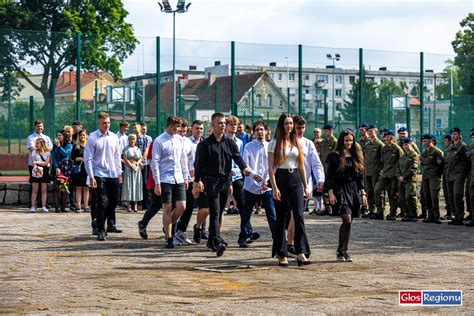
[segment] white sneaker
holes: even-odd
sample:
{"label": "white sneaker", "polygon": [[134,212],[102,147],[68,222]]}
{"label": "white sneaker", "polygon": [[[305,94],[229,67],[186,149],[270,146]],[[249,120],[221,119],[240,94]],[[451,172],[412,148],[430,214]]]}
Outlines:
{"label": "white sneaker", "polygon": [[82,209],[78,208],[77,208],[75,212],[77,213],[81,213],[82,211]]}
{"label": "white sneaker", "polygon": [[192,241],[187,237],[186,233],[178,230],[176,233],[175,237],[183,244],[192,244]]}
{"label": "white sneaker", "polygon": [[44,213],[48,213],[48,209],[46,207],[42,207],[44,208],[41,208],[41,212]]}
{"label": "white sneaker", "polygon": [[32,206],[29,210],[30,213],[35,213],[36,211],[36,207]]}
{"label": "white sneaker", "polygon": [[175,236],[177,235],[173,236],[173,245],[176,246],[180,246],[182,244],[180,240]]}

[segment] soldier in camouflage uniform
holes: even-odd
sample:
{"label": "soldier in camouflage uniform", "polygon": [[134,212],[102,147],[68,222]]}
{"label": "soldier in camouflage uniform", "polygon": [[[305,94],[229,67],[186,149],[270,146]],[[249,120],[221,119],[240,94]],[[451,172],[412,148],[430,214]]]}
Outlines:
{"label": "soldier in camouflage uniform", "polygon": [[[327,164],[326,159],[329,154],[334,151],[337,142],[337,138],[333,136],[333,127],[330,123],[323,126],[324,138],[321,143],[320,147],[320,159],[322,163],[324,168],[325,174],[327,173]],[[331,205],[330,207],[328,191],[326,187],[324,187],[324,194],[323,198],[324,200],[325,210],[320,213],[320,215],[339,215],[337,214],[332,214]]]}
{"label": "soldier in camouflage uniform", "polygon": [[386,220],[396,220],[396,213],[398,206],[398,199],[397,195],[398,191],[398,180],[396,176],[396,168],[399,158],[403,155],[403,151],[396,142],[394,131],[386,130],[384,138],[384,142],[385,146],[381,149],[382,165],[383,165],[380,177],[379,178],[375,187],[375,203],[377,208],[377,212],[372,218],[376,220],[384,220],[384,213],[383,192],[387,189],[390,208],[390,213]]}
{"label": "soldier in camouflage uniform", "polygon": [[374,216],[376,207],[375,204],[375,187],[380,175],[382,168],[381,151],[384,145],[377,137],[378,130],[376,126],[370,125],[368,129],[368,133],[370,140],[365,146],[363,151],[364,155],[364,169],[365,183],[368,196],[368,206],[369,212],[365,217],[370,217]]}
{"label": "soldier in camouflage uniform", "polygon": [[[444,163],[444,167],[442,179],[443,191],[445,202],[446,216],[440,219],[448,220],[452,220],[453,218],[452,213],[453,215],[449,202],[447,184],[447,174],[446,176],[447,168],[447,164],[445,159]],[[451,135],[445,135],[443,140],[444,144],[445,151],[444,152],[444,158],[446,157],[447,151],[451,144],[452,144]]]}
{"label": "soldier in camouflage uniform", "polygon": [[450,206],[455,216],[454,220],[453,220],[447,224],[451,225],[459,226],[463,225],[464,213],[464,187],[470,164],[470,151],[467,146],[462,140],[461,136],[461,132],[459,128],[456,127],[451,130],[451,136],[453,143],[448,149],[445,158],[447,165],[446,177],[447,181],[448,195]]}
{"label": "soldier in camouflage uniform", "polygon": [[[409,137],[408,129],[404,127],[400,127],[397,132],[399,139],[398,144],[402,149],[403,147],[403,141],[404,139]],[[420,202],[422,211],[422,215],[419,216],[425,218],[426,214],[426,208],[422,199],[420,199]],[[422,154],[414,140],[412,143],[412,147],[418,155]],[[406,216],[403,212],[403,210],[402,209],[398,217],[402,218]],[[420,197],[422,194],[422,186],[420,189]]]}
{"label": "soldier in camouflage uniform", "polygon": [[419,165],[419,156],[415,151],[412,146],[413,143],[411,138],[404,138],[403,145],[404,154],[400,158],[398,162],[396,174],[399,181],[399,203],[402,210],[406,216],[401,220],[405,222],[417,222],[417,205],[416,196],[417,172]]}
{"label": "soldier in camouflage uniform", "polygon": [[469,150],[471,151],[470,160],[471,164],[470,179],[470,185],[469,189],[470,197],[470,210],[469,208],[470,216],[471,220],[465,223],[465,226],[470,227],[474,227],[474,209],[473,211],[474,203],[474,169],[473,171],[474,165],[474,131],[471,130],[471,143],[469,146]]}
{"label": "soldier in camouflage uniform", "polygon": [[444,163],[443,152],[434,145],[433,140],[436,140],[434,135],[428,134],[422,135],[422,142],[425,148],[421,155],[421,164],[423,172],[422,179],[423,194],[422,198],[426,206],[428,213],[428,218],[424,219],[422,223],[432,223],[441,224],[439,208],[439,194],[441,182],[441,177],[444,170]]}

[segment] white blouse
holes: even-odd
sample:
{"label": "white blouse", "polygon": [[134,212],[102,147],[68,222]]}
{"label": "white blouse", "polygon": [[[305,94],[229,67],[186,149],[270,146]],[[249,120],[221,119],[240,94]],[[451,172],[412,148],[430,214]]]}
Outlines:
{"label": "white blouse", "polygon": [[[291,148],[286,147],[285,154],[286,159],[285,160],[281,165],[277,166],[278,169],[297,169],[298,167],[298,147],[292,146],[291,147]],[[277,140],[273,139],[269,142],[268,151],[270,153],[275,153],[276,141]]]}

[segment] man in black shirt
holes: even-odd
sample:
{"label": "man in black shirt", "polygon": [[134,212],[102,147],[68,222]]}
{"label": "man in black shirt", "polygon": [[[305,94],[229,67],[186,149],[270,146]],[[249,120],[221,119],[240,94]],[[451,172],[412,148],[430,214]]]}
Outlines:
{"label": "man in black shirt", "polygon": [[232,161],[233,159],[246,176],[251,172],[241,157],[238,147],[233,140],[224,135],[226,124],[224,113],[214,113],[211,117],[213,132],[209,137],[199,143],[196,150],[195,171],[195,177],[193,187],[193,194],[196,199],[201,192],[206,192],[209,207],[210,221],[208,245],[211,249],[215,250],[218,257],[223,255],[227,245],[220,235],[220,220],[222,216],[228,196],[228,192],[231,182],[231,175]]}

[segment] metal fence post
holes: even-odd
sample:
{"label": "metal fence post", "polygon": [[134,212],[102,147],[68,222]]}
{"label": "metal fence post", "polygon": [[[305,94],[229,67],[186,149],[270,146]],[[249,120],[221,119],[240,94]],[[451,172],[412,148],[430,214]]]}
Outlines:
{"label": "metal fence post", "polygon": [[424,132],[424,81],[424,53],[420,51],[420,97],[420,136],[422,136]]}
{"label": "metal fence post", "polygon": [[77,31],[76,35],[77,53],[76,59],[77,63],[76,64],[76,120],[81,120],[81,67],[81,33]]}
{"label": "metal fence post", "polygon": [[393,97],[390,93],[388,96],[388,128],[391,129],[392,129],[393,121]]}
{"label": "metal fence post", "polygon": [[96,79],[95,83],[94,92],[94,108],[95,122],[95,126],[97,126],[98,120],[98,92],[99,94],[98,87],[98,82]]}
{"label": "metal fence post", "polygon": [[142,122],[141,112],[141,108],[140,103],[138,89],[138,81],[135,81],[134,92],[136,94],[134,94],[136,110],[136,121],[138,122]]}
{"label": "metal fence post", "polygon": [[251,107],[252,109],[251,108],[252,114],[251,114],[252,116],[252,125],[254,121],[254,86],[252,86],[251,91],[251,98],[252,98],[251,103]]}
{"label": "metal fence post", "polygon": [[12,109],[11,110],[12,104],[12,99],[11,82],[11,78],[9,75],[7,78],[7,84],[8,104],[8,152],[10,155],[11,151],[11,123],[12,117],[11,113]]}
{"label": "metal fence post", "polygon": [[181,104],[182,96],[182,90],[181,85],[179,79],[177,83],[178,85],[178,113],[178,117],[181,117],[182,115],[182,102]]}
{"label": "metal fence post", "polygon": [[217,78],[214,83],[214,87],[215,101],[215,112],[217,113],[219,108],[218,103],[218,89]]}
{"label": "metal fence post", "polygon": [[290,95],[290,89],[291,88],[287,87],[287,110],[288,114],[292,115],[291,114],[291,110]]}
{"label": "metal fence post", "polygon": [[328,123],[329,118],[328,113],[327,95],[327,94],[327,89],[323,90],[324,96],[324,125],[327,125]]}
{"label": "metal fence post", "polygon": [[156,38],[156,92],[155,90],[156,96],[156,126],[157,130],[156,132],[158,136],[160,133],[161,125],[160,121],[161,107],[161,99],[160,101],[161,96],[160,92],[161,85],[160,80],[161,82],[161,75],[160,70],[161,72],[160,57],[160,38],[158,35]]}
{"label": "metal fence post", "polygon": [[51,134],[54,138],[55,133],[56,115],[56,99],[55,101],[56,93],[56,79],[53,79],[51,84],[52,86],[53,95],[53,99],[51,100],[52,104],[52,119]]}
{"label": "metal fence post", "polygon": [[[34,131],[34,100],[33,96],[30,96],[29,99],[29,119],[30,133],[33,133]],[[54,124],[53,126],[53,131],[51,135],[55,135],[54,130]]]}
{"label": "metal fence post", "polygon": [[232,115],[237,115],[237,111],[235,101],[235,41],[231,41],[231,111]]}
{"label": "metal fence post", "polygon": [[359,48],[359,90],[357,103],[359,114],[359,121],[358,125],[360,125],[363,120],[362,119],[363,98],[364,94],[364,81],[365,83],[364,74],[363,53],[363,48]]}
{"label": "metal fence post", "polygon": [[406,115],[406,124],[409,135],[411,131],[411,124],[410,119],[411,121],[410,110],[410,100],[408,94],[406,94],[405,97]]}
{"label": "metal fence post", "polygon": [[302,46],[300,43],[298,46],[298,97],[298,115],[302,115],[303,111],[303,94],[302,75]]}

